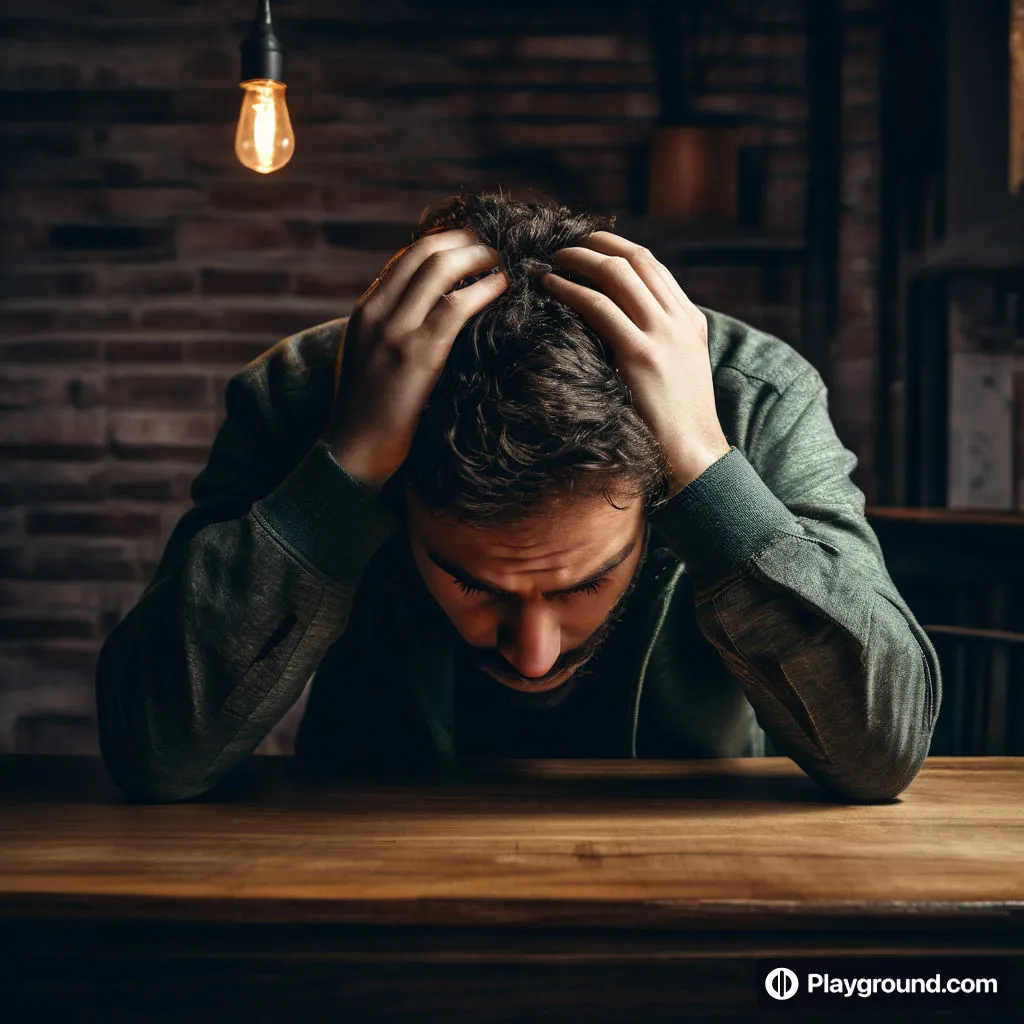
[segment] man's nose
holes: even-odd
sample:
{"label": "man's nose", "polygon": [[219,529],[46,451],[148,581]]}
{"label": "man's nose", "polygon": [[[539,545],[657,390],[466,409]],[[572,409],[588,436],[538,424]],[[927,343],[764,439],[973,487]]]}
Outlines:
{"label": "man's nose", "polygon": [[504,629],[505,637],[499,644],[499,650],[508,662],[525,678],[538,678],[544,676],[556,662],[561,652],[560,630],[555,612],[544,600],[520,601],[513,609]]}

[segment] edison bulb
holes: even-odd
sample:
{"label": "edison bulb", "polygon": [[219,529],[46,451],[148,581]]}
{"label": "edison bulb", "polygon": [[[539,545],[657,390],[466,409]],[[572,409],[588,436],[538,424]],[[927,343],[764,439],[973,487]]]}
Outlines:
{"label": "edison bulb", "polygon": [[285,98],[286,85],[270,79],[254,79],[240,83],[244,93],[235,139],[235,153],[244,166],[263,174],[268,174],[280,169],[288,163],[294,153],[294,136]]}

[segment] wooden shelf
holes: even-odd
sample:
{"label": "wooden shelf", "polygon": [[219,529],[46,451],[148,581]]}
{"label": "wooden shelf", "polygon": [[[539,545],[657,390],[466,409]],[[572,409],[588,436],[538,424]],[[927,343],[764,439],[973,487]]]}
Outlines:
{"label": "wooden shelf", "polygon": [[649,248],[660,258],[669,258],[678,262],[705,265],[757,265],[770,262],[799,263],[804,258],[805,242],[801,235],[784,235],[733,224],[704,224],[668,219],[619,215],[612,231]]}
{"label": "wooden shelf", "polygon": [[979,271],[998,272],[1024,267],[1024,201],[1017,201],[1016,205],[1009,207],[1003,216],[980,227],[907,254],[905,272],[909,278],[936,276],[949,273]]}
{"label": "wooden shelf", "polygon": [[1024,511],[975,509],[956,509],[936,507],[867,506],[866,513],[869,520],[944,525],[1024,527]]}

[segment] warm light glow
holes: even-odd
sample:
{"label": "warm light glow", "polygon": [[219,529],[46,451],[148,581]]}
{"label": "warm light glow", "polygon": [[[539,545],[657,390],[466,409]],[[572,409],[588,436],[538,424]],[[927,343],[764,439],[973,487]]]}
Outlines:
{"label": "warm light glow", "polygon": [[283,83],[265,79],[255,79],[241,83],[244,93],[235,139],[235,152],[240,162],[245,166],[260,173],[267,174],[279,169],[289,162],[294,152],[294,137],[285,98],[286,87]]}

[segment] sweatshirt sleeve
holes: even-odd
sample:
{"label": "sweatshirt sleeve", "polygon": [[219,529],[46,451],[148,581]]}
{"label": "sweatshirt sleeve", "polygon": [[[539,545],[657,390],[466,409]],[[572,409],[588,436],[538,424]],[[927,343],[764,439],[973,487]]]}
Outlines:
{"label": "sweatshirt sleeve", "polygon": [[317,440],[265,494],[260,487],[277,452],[268,406],[243,374],[231,380],[226,394],[227,418],[214,443],[207,466],[192,485],[195,504],[176,525],[154,577],[136,605],[109,636],[98,659],[96,696],[101,754],[113,779],[129,798],[151,801],[175,801],[202,795],[244,759],[296,701],[327,650],[344,632],[356,587],[370,559],[397,526],[397,518],[379,498],[343,470],[324,441]]}
{"label": "sweatshirt sleeve", "polygon": [[876,538],[864,515],[864,496],[849,478],[857,459],[839,441],[828,414],[825,386],[816,371],[808,369],[774,399],[745,454],[734,447],[652,516],[652,523],[686,566],[694,582],[697,617],[702,631],[741,684],[771,742],[834,796],[853,802],[893,799],[914,779],[927,754],[941,698],[940,672],[934,648],[890,579]]}

